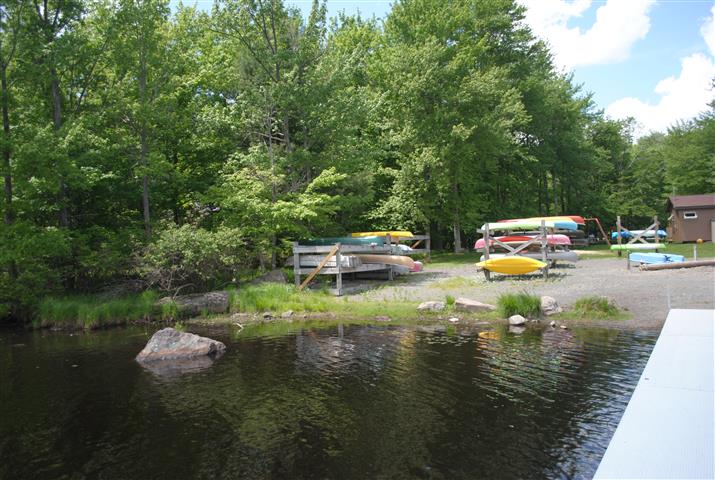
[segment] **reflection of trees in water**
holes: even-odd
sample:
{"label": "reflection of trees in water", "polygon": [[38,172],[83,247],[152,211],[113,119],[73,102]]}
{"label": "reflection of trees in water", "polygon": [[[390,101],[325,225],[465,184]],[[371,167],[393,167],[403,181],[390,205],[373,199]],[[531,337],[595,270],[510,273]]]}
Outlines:
{"label": "reflection of trees in water", "polygon": [[[474,333],[352,326],[270,338],[256,338],[228,343],[228,353],[207,370],[161,380],[132,362],[145,339],[118,338],[106,344],[77,348],[77,344],[53,347],[52,355],[32,344],[25,354],[0,352],[0,368],[20,370],[18,381],[0,383],[4,411],[0,423],[0,452],[5,463],[0,472],[28,473],[39,464],[23,467],[21,462],[45,455],[45,465],[63,464],[47,472],[120,478],[214,477],[219,478],[313,477],[410,478],[417,476],[440,478],[574,476],[580,463],[598,462],[593,453],[606,446],[602,416],[615,423],[626,404],[612,401],[614,395],[626,396],[620,383],[634,384],[652,343],[652,337],[627,333],[601,337],[592,330],[526,333],[518,337],[501,332],[501,340],[480,340]],[[82,368],[72,372],[59,358],[82,364]]]}

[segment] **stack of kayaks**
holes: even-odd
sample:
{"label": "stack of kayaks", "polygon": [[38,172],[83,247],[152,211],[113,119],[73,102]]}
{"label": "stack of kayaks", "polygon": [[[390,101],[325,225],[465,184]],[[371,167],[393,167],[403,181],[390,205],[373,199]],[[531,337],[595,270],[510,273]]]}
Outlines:
{"label": "stack of kayaks", "polygon": [[[553,263],[557,261],[578,262],[578,254],[567,249],[572,243],[569,236],[571,232],[578,232],[578,226],[585,223],[584,217],[573,215],[567,216],[555,216],[535,217],[501,220],[489,224],[489,230],[507,232],[507,235],[492,237],[500,242],[512,247],[517,247],[538,237],[542,224],[552,232],[546,235],[548,247],[546,255],[547,262]],[[544,255],[541,251],[541,243],[537,240],[525,249],[520,251],[516,254],[507,253],[492,253],[486,261],[483,255],[478,266],[494,272],[510,274],[529,273],[547,266],[542,260]],[[488,247],[484,239],[479,239],[475,244],[475,249],[483,251],[488,248],[507,250],[490,239],[490,243]],[[553,233],[557,230],[563,231],[568,234]],[[536,234],[528,233],[511,233],[514,232],[537,232]],[[486,231],[486,224],[481,228]]]}

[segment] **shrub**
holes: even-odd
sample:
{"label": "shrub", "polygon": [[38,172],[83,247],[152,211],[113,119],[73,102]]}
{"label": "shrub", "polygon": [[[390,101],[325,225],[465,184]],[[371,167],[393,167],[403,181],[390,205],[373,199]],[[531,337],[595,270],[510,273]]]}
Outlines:
{"label": "shrub", "polygon": [[525,317],[534,317],[540,315],[540,297],[523,292],[514,294],[503,294],[499,296],[497,303],[499,313],[502,317],[507,318],[513,315],[521,315]]}
{"label": "shrub", "polygon": [[155,285],[164,291],[171,291],[182,285],[190,284],[197,288],[210,287],[231,281],[245,258],[245,247],[241,236],[232,229],[222,228],[214,232],[190,225],[178,226],[171,224],[158,233],[157,237],[146,249],[141,257],[140,271],[150,287]]}
{"label": "shrub", "polygon": [[590,296],[578,299],[575,303],[573,309],[574,314],[580,317],[593,318],[602,318],[617,317],[621,313],[617,306],[612,303],[608,298],[596,296]]}

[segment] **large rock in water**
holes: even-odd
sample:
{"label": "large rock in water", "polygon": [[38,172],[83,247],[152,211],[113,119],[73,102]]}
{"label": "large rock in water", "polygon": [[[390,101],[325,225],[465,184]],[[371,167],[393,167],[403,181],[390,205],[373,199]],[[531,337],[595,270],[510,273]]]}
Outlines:
{"label": "large rock in water", "polygon": [[205,293],[182,295],[175,297],[165,297],[156,302],[160,305],[173,301],[179,308],[179,315],[183,317],[190,316],[197,316],[206,313],[226,313],[229,308],[229,293],[226,291],[215,291]]}
{"label": "large rock in water", "polygon": [[455,306],[456,310],[461,311],[469,311],[473,312],[486,311],[493,311],[497,308],[493,305],[488,304],[465,298],[457,298],[455,301]]}
{"label": "large rock in water", "polygon": [[540,301],[540,305],[541,311],[544,315],[548,316],[563,312],[563,310],[558,304],[555,298],[548,296],[541,296]]}
{"label": "large rock in water", "polygon": [[217,357],[224,353],[226,348],[223,343],[209,338],[199,336],[191,333],[181,332],[170,327],[158,331],[153,335],[143,350],[137,355],[136,360],[142,363],[149,362],[173,360],[191,359],[199,357]]}

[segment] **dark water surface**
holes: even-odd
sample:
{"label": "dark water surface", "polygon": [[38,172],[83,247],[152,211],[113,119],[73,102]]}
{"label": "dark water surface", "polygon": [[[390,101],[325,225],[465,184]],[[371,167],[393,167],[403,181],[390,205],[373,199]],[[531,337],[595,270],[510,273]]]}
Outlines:
{"label": "dark water surface", "polygon": [[337,326],[272,336],[250,336],[247,331],[196,331],[226,342],[228,353],[208,368],[186,373],[148,371],[133,361],[153,331],[132,328],[82,334],[0,332],[0,479],[84,478],[125,479],[242,478],[320,478],[349,479],[388,478],[590,478],[595,471],[656,340],[655,333],[611,330],[551,330],[513,335],[501,329],[481,337],[474,331],[416,327]]}

